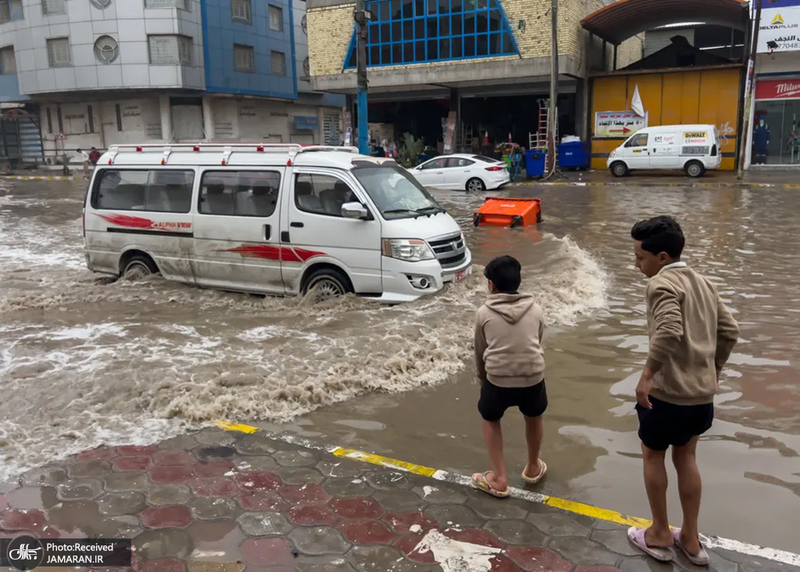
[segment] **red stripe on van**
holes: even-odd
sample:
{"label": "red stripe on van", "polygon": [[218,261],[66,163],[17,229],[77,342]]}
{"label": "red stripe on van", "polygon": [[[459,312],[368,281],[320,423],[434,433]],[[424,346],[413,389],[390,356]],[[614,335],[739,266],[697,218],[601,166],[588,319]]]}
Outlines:
{"label": "red stripe on van", "polygon": [[114,214],[110,215],[106,215],[96,214],[101,218],[112,224],[131,228],[148,229],[153,228],[153,222],[152,220],[139,217],[124,215],[118,215]]}
{"label": "red stripe on van", "polygon": [[249,246],[242,246],[230,249],[223,250],[222,252],[228,252],[237,253],[246,258],[259,258],[271,260],[278,260],[286,262],[304,262],[316,256],[325,256],[324,252],[311,251],[300,248],[285,247],[270,245],[253,245]]}

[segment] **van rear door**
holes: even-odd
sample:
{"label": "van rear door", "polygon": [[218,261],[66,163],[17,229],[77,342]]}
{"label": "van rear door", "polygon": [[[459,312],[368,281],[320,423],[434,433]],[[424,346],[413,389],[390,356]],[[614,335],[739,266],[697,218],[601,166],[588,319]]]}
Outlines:
{"label": "van rear door", "polygon": [[285,294],[281,274],[279,236],[280,204],[279,195],[285,167],[248,168],[228,168],[205,170],[201,176],[197,208],[194,218],[194,235],[193,268],[197,284],[233,290],[273,294]]}

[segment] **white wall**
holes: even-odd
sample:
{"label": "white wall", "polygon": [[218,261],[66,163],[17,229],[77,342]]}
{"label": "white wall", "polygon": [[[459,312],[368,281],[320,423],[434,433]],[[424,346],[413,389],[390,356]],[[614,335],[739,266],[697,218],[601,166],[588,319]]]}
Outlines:
{"label": "white wall", "polygon": [[[24,20],[3,24],[0,30],[3,45],[15,45],[21,94],[36,94],[69,91],[159,87],[205,89],[202,24],[202,17],[199,0],[187,0],[190,10],[162,9],[145,9],[143,0],[114,0],[104,9],[98,9],[88,0],[65,0],[66,15],[42,15],[41,0],[23,0]],[[149,64],[147,34],[182,34],[194,38],[193,66],[153,66]],[[47,38],[69,37],[70,43],[72,66],[55,68],[49,66],[47,51]],[[94,42],[102,35],[110,35],[118,44],[119,56],[110,64],[99,62],[94,53]]]}

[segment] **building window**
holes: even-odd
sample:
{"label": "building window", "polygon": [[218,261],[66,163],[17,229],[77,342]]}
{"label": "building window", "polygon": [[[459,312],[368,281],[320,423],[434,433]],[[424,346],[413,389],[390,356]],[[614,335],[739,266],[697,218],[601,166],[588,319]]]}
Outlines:
{"label": "building window", "polygon": [[48,133],[51,134],[53,133],[53,127],[51,110],[48,106],[46,109],[46,118],[48,130]]}
{"label": "building window", "polygon": [[[396,65],[511,55],[519,54],[509,25],[500,6],[500,0],[367,0],[366,4],[373,16],[368,25],[367,52],[367,66]],[[356,50],[351,48],[347,61],[347,67],[356,67]]]}
{"label": "building window", "polygon": [[117,60],[119,53],[119,47],[117,42],[111,36],[105,35],[96,40],[94,48],[96,59],[102,63],[109,64]]}
{"label": "building window", "polygon": [[270,30],[274,31],[283,32],[283,13],[281,8],[276,6],[270,5],[269,8],[269,24]]}
{"label": "building window", "polygon": [[232,21],[241,22],[251,24],[252,22],[251,0],[231,0]]}
{"label": "building window", "polygon": [[145,8],[180,8],[178,9],[188,10],[187,4],[187,0],[145,0]]}
{"label": "building window", "polygon": [[193,60],[192,56],[193,48],[192,39],[186,36],[170,35],[152,35],[148,37],[150,61],[151,65],[174,65],[191,66]]}
{"label": "building window", "polygon": [[271,67],[273,75],[286,76],[286,60],[284,52],[271,51]]}
{"label": "building window", "polygon": [[117,124],[117,128],[118,132],[122,132],[123,128],[122,123],[122,115],[121,108],[120,104],[116,104],[115,107],[116,120]]}
{"label": "building window", "polygon": [[238,72],[255,73],[255,62],[254,49],[252,46],[238,45],[234,45],[235,70]]}
{"label": "building window", "polygon": [[93,112],[93,108],[90,104],[87,108],[88,130],[89,133],[94,133],[95,131],[94,119]]}
{"label": "building window", "polygon": [[0,49],[0,74],[5,75],[14,75],[17,73],[17,69],[14,48],[11,46]]}
{"label": "building window", "polygon": [[101,10],[103,10],[108,7],[111,3],[111,0],[91,0],[91,3],[97,8]]}
{"label": "building window", "polygon": [[64,0],[42,0],[42,10],[44,15],[60,15],[66,13],[65,4]]}
{"label": "building window", "polygon": [[48,61],[50,67],[68,67],[72,65],[71,59],[69,38],[56,38],[46,40],[47,45]]}
{"label": "building window", "polygon": [[11,19],[10,0],[0,0],[0,23],[4,23],[10,21]]}
{"label": "building window", "polygon": [[307,56],[303,61],[303,65],[304,79],[308,81],[311,75],[310,68],[310,60]]}

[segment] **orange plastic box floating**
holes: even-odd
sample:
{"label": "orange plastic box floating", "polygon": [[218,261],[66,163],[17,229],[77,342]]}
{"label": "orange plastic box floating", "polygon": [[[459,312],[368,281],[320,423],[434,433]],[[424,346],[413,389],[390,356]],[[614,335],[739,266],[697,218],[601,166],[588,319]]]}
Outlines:
{"label": "orange plastic box floating", "polygon": [[537,198],[515,198],[487,197],[483,206],[473,214],[473,221],[475,226],[485,225],[506,227],[513,228],[519,226],[533,225],[542,221],[541,200]]}

